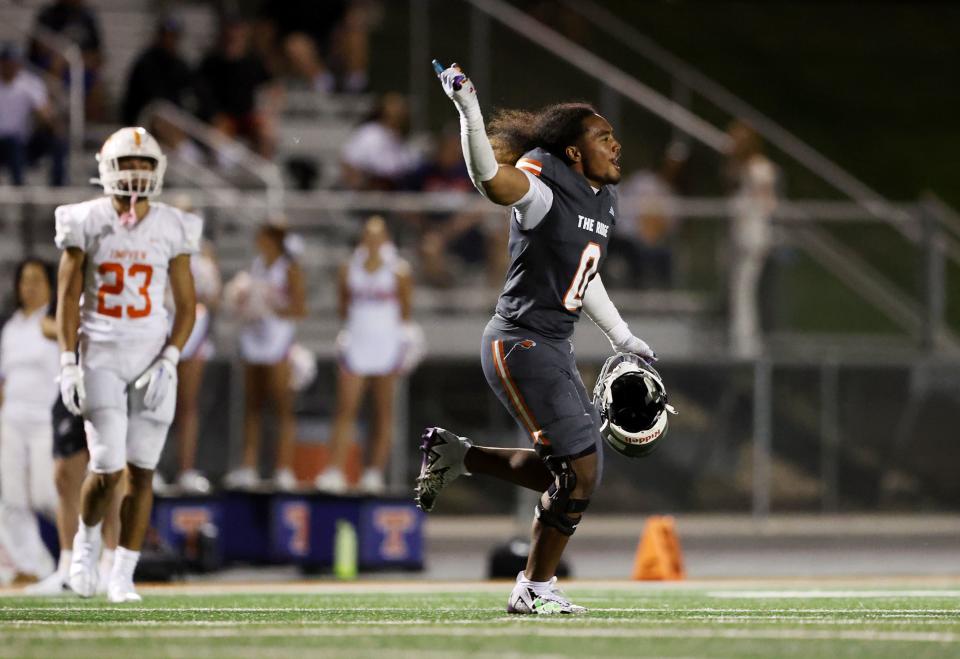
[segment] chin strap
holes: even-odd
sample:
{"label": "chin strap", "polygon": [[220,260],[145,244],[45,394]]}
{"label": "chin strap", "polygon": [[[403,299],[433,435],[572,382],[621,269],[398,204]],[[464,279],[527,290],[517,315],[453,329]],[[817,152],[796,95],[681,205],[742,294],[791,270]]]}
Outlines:
{"label": "chin strap", "polygon": [[135,225],[137,221],[135,206],[138,200],[138,195],[134,192],[130,198],[129,209],[120,215],[119,219],[121,226],[129,228]]}

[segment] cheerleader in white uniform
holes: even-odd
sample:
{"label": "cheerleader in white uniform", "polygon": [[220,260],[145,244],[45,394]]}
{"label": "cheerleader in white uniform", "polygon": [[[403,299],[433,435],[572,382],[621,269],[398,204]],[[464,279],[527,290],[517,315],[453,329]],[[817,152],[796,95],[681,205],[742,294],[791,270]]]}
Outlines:
{"label": "cheerleader in white uniform", "polygon": [[27,259],[18,266],[15,282],[16,311],[4,326],[0,338],[0,371],[2,378],[0,417],[0,533],[14,563],[21,583],[44,577],[54,571],[54,562],[41,539],[35,512],[39,511],[53,518],[57,500],[53,474],[53,430],[50,410],[57,395],[56,380],[59,370],[59,349],[56,342],[44,336],[43,326],[54,322],[47,314],[52,296],[52,274],[46,264],[36,259]]}
{"label": "cheerleader in white uniform", "polygon": [[281,227],[266,224],[258,231],[256,239],[257,256],[249,274],[250,285],[235,306],[247,320],[240,332],[240,352],[245,365],[244,449],[242,466],[226,475],[225,486],[232,488],[250,488],[260,484],[257,467],[264,405],[270,400],[279,426],[277,453],[273,483],[276,488],[287,491],[297,487],[292,468],[295,435],[294,398],[291,383],[288,355],[295,339],[296,321],[306,315],[304,280],[300,266],[285,249],[286,231]]}
{"label": "cheerleader in white uniform", "polygon": [[331,441],[331,465],[317,477],[315,484],[321,490],[336,493],[343,493],[348,487],[344,472],[348,444],[353,435],[358,411],[365,389],[369,383],[374,403],[374,417],[369,439],[366,468],[359,484],[361,491],[380,494],[385,488],[384,469],[389,457],[393,422],[393,400],[396,375],[411,366],[417,329],[410,321],[413,284],[409,265],[399,257],[389,238],[383,219],[375,216],[366,222],[361,241],[348,263],[341,268],[338,284],[339,313],[345,324],[338,340],[339,363],[337,403]]}

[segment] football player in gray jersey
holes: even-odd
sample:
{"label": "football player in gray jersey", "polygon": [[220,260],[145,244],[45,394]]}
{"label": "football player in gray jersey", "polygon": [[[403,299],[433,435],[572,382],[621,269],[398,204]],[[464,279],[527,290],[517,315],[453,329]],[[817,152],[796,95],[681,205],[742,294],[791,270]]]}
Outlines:
{"label": "football player in gray jersey", "polygon": [[620,146],[609,123],[586,103],[562,103],[535,112],[503,110],[491,121],[489,138],[473,84],[456,64],[448,68],[436,67],[444,90],[459,111],[463,152],[470,175],[479,192],[496,204],[510,207],[510,264],[496,313],[485,329],[481,349],[482,366],[490,387],[531,439],[532,448],[512,449],[481,447],[443,428],[428,428],[423,434],[421,473],[417,480],[417,502],[424,511],[431,510],[440,491],[461,474],[484,473],[542,493],[536,509],[529,558],[508,601],[507,612],[528,614],[579,613],[586,609],[570,602],[556,586],[555,571],[568,541],[578,525],[602,472],[602,443],[597,415],[577,371],[570,337],[582,310],[606,333],[614,350],[653,360],[655,355],[645,342],[633,335],[610,300],[598,274],[617,215],[616,183],[620,180]]}

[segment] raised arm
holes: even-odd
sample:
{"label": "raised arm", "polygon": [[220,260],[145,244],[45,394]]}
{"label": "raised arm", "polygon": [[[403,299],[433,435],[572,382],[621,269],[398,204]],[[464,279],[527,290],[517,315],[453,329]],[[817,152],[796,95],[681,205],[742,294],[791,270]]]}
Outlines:
{"label": "raised arm", "polygon": [[[524,197],[530,187],[530,182],[525,174],[511,164],[498,164],[487,135],[475,87],[470,79],[466,78],[458,65],[454,64],[439,74],[444,91],[453,102],[460,116],[461,140],[465,160],[471,180],[481,193],[496,204],[510,206]],[[461,86],[455,90],[455,83]]]}

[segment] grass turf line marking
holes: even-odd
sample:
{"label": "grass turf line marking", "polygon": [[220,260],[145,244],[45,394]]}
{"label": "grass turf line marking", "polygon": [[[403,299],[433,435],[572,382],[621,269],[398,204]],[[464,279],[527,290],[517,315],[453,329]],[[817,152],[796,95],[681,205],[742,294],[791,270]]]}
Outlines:
{"label": "grass turf line marking", "polygon": [[713,591],[705,594],[709,597],[723,599],[758,599],[837,598],[895,598],[899,597],[910,598],[960,598],[960,590],[794,590],[772,591],[763,590],[743,591],[729,590],[731,591]]}
{"label": "grass turf line marking", "polygon": [[[865,641],[919,643],[960,643],[960,634],[948,632],[927,632],[860,630],[813,630],[803,629],[763,630],[694,628],[678,630],[662,629],[606,629],[588,630],[566,626],[554,629],[526,627],[498,628],[495,633],[500,636],[529,636],[571,638],[622,638],[627,639],[658,638],[681,639],[689,638],[708,639],[825,641]],[[237,623],[236,628],[211,628],[204,631],[204,638],[258,638],[287,637],[293,632],[299,637],[333,637],[346,638],[375,636],[436,637],[485,637],[493,630],[456,630],[448,627],[375,629],[368,627],[341,626],[329,629],[280,627],[268,629],[259,628],[251,629],[243,623]],[[177,638],[195,638],[195,632],[188,629],[164,629],[150,630],[147,636],[142,629],[98,631],[70,630],[51,635],[49,629],[32,633],[16,633],[17,638],[71,640]]]}
{"label": "grass turf line marking", "polygon": [[[791,614],[815,615],[856,614],[861,618],[943,618],[954,619],[960,613],[960,609],[813,608],[790,608],[760,609],[700,607],[696,608],[664,607],[590,607],[590,613],[672,613],[676,621],[697,619],[734,618],[749,620],[761,619],[780,614],[787,620]],[[398,612],[416,613],[419,607],[358,606],[350,607],[178,607],[174,608],[115,605],[104,604],[104,606],[74,606],[0,607],[0,624],[17,621],[3,618],[2,613],[92,613],[121,612],[163,614],[180,613],[307,613],[323,615],[349,613]],[[488,613],[502,609],[495,607],[429,607],[430,613]],[[545,620],[539,616],[511,616],[506,620]],[[380,624],[404,624],[404,621],[374,621]],[[588,616],[579,619],[585,621],[602,619]],[[625,618],[601,618],[605,620],[623,621]],[[123,622],[137,622],[137,619],[126,618]],[[67,621],[56,620],[49,622],[63,623]],[[73,621],[93,623],[97,621]],[[183,620],[184,625],[192,621]]]}

